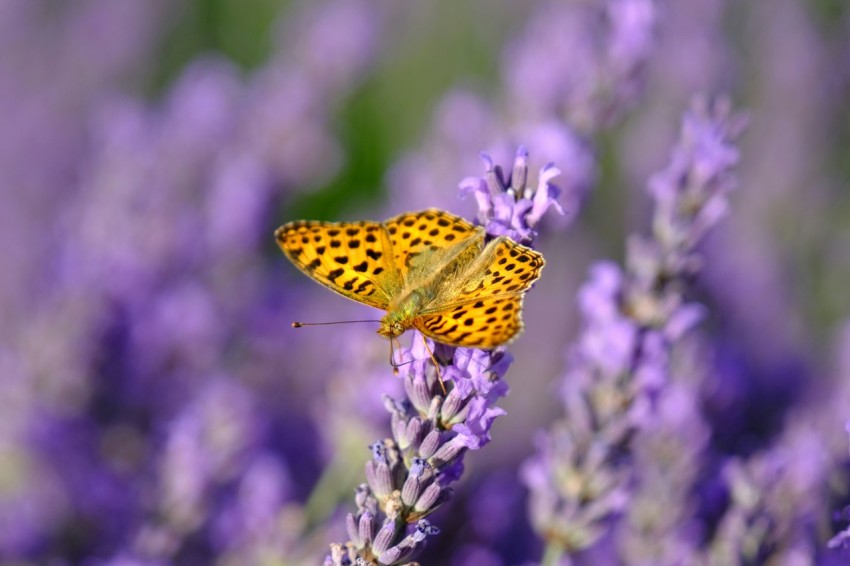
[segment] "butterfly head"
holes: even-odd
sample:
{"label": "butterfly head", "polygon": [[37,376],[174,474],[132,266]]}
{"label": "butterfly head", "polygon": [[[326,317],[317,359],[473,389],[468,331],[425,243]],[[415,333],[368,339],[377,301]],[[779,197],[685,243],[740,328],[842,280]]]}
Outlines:
{"label": "butterfly head", "polygon": [[380,327],[377,332],[382,336],[390,339],[398,337],[411,327],[412,323],[411,317],[401,312],[389,312],[381,319]]}
{"label": "butterfly head", "polygon": [[388,313],[385,317],[381,319],[381,326],[378,330],[378,333],[385,338],[396,338],[401,335],[410,327],[403,324],[402,319],[403,318],[396,313]]}

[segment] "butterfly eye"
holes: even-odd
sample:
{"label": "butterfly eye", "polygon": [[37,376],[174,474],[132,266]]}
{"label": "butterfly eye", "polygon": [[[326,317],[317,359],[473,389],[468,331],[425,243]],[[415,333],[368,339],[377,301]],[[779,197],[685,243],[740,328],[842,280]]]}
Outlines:
{"label": "butterfly eye", "polygon": [[405,329],[403,325],[397,322],[392,325],[392,330],[394,335],[398,336],[404,333]]}

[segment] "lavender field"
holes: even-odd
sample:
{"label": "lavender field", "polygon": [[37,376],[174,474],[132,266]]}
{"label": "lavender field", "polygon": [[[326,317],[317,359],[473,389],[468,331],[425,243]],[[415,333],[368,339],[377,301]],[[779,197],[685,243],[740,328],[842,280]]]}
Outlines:
{"label": "lavender field", "polygon": [[[493,1],[283,0],[5,0],[0,6],[0,566],[309,565],[827,565],[850,564],[850,7],[844,0],[627,0]],[[397,373],[375,322],[292,329],[291,323],[379,319],[384,313],[333,294],[296,270],[276,246],[274,228],[292,220],[377,220],[430,207],[448,211],[482,227],[488,241],[503,236],[543,253],[547,265],[526,298],[521,337],[493,350],[451,347],[407,331],[396,350]]]}

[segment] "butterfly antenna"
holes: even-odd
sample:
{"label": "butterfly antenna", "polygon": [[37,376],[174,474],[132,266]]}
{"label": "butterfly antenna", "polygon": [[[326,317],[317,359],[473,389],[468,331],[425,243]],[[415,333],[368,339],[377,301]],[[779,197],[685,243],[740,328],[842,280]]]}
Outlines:
{"label": "butterfly antenna", "polygon": [[424,335],[421,335],[425,347],[430,356],[432,361],[434,364],[438,380],[444,396],[448,394],[444,383],[442,379],[440,370],[440,366],[434,354],[428,345]]}
{"label": "butterfly antenna", "polygon": [[295,321],[291,323],[291,328],[299,328],[307,326],[335,325],[337,324],[360,323],[371,323],[375,322],[380,323],[380,320],[353,320],[349,321],[320,322],[316,323],[308,323]]}

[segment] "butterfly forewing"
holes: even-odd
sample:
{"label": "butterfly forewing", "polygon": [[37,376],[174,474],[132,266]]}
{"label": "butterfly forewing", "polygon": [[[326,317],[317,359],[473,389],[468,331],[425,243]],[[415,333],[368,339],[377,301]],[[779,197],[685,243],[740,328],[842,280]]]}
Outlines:
{"label": "butterfly forewing", "polygon": [[276,240],[285,254],[296,266],[313,279],[346,297],[386,310],[391,300],[398,292],[401,283],[398,271],[390,259],[391,249],[387,233],[380,224],[373,222],[332,223],[313,221],[295,221],[282,226],[275,232]]}
{"label": "butterfly forewing", "polygon": [[463,241],[478,234],[481,230],[461,218],[437,209],[429,209],[422,211],[402,214],[383,222],[392,245],[395,264],[401,273],[408,273],[413,260],[425,253],[455,247]]}
{"label": "butterfly forewing", "polygon": [[541,254],[506,237],[499,237],[491,242],[481,254],[475,265],[470,270],[474,276],[464,283],[456,297],[451,297],[451,301],[465,301],[469,299],[524,292],[538,279],[545,262]]}

